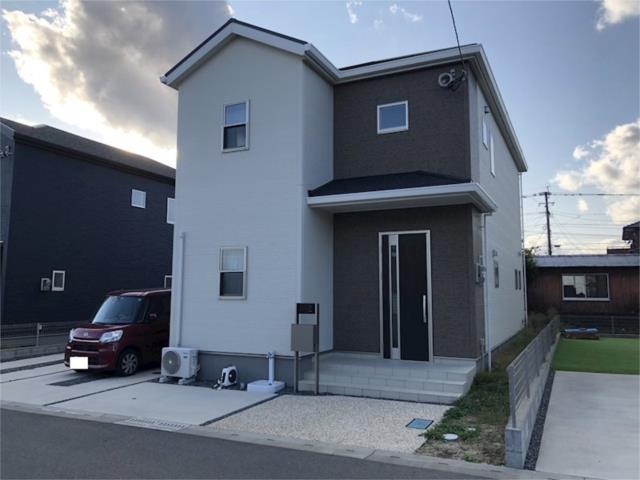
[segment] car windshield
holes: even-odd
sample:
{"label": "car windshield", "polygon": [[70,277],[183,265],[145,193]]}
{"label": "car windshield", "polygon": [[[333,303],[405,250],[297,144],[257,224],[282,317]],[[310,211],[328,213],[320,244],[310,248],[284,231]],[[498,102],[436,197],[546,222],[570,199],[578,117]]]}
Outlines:
{"label": "car windshield", "polygon": [[113,325],[126,324],[132,324],[136,322],[138,318],[138,314],[143,301],[143,297],[123,296],[109,296],[101,306],[94,317],[92,324],[99,324]]}

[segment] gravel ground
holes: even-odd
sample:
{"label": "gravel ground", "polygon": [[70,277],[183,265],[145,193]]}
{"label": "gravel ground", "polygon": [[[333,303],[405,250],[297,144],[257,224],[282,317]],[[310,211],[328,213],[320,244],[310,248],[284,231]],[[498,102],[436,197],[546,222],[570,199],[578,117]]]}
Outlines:
{"label": "gravel ground", "polygon": [[544,427],[547,412],[551,394],[555,372],[554,370],[550,369],[541,401],[532,433],[525,461],[523,468],[526,470],[535,470],[536,465],[538,458]]}
{"label": "gravel ground", "polygon": [[235,430],[270,435],[346,445],[406,452],[412,452],[422,445],[425,439],[419,435],[424,431],[408,428],[405,425],[415,418],[429,419],[438,422],[449,407],[440,405],[327,395],[323,396],[304,396],[284,395],[277,398],[211,424],[210,428]]}

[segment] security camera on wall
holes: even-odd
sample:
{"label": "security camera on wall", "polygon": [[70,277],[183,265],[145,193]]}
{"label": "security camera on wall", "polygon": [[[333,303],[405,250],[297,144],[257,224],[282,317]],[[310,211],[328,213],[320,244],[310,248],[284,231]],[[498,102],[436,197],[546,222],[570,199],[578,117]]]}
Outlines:
{"label": "security camera on wall", "polygon": [[43,292],[52,290],[51,289],[51,280],[48,278],[41,278],[40,285],[40,291],[44,291]]}

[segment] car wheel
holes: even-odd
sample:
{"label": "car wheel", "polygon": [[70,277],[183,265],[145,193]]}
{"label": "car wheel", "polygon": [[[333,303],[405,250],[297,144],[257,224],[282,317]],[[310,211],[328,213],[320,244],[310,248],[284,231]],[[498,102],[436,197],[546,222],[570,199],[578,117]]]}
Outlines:
{"label": "car wheel", "polygon": [[132,375],[136,373],[140,365],[140,357],[138,353],[134,350],[129,349],[124,351],[120,356],[118,361],[117,370],[118,374],[124,376],[128,376]]}

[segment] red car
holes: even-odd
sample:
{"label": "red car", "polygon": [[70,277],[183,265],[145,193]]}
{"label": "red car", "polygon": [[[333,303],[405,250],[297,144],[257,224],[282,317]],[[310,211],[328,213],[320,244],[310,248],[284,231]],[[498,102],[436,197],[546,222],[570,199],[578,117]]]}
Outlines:
{"label": "red car", "polygon": [[143,364],[160,361],[162,348],[168,346],[171,293],[170,289],[150,289],[134,291],[121,291],[109,293],[91,323],[71,330],[65,351],[64,362],[67,367],[71,366],[71,357],[81,357],[73,364],[87,362],[89,371],[115,371],[119,374],[126,376],[134,374]]}

